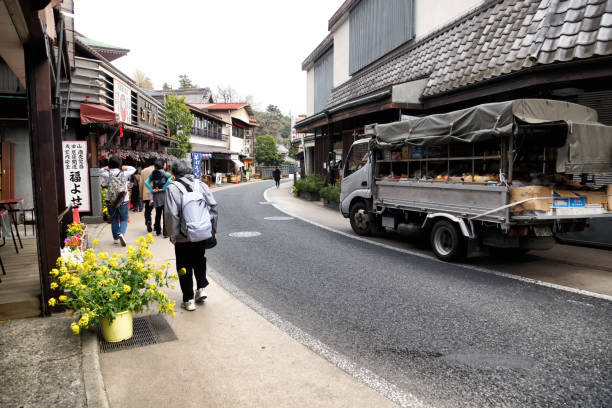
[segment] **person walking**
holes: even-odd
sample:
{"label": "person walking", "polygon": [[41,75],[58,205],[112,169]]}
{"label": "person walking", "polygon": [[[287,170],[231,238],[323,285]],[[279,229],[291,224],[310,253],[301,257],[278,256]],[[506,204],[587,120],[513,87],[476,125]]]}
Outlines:
{"label": "person walking", "polygon": [[[147,228],[147,232],[152,232],[152,219],[151,221],[153,206],[152,199],[152,195],[150,191],[145,186],[143,181],[139,186],[140,196],[144,203],[144,214],[145,224]],[[147,180],[155,169],[156,158],[154,156],[150,156],[147,162],[148,166],[141,171],[141,180]]]}
{"label": "person walking", "polygon": [[[165,206],[165,219],[170,241],[175,247],[176,266],[183,298],[182,307],[189,311],[195,311],[195,302],[202,303],[206,298],[205,287],[209,285],[206,275],[205,240],[199,240],[191,241],[189,237],[198,235],[188,229],[187,218],[192,215],[183,210],[189,208],[190,213],[194,208],[201,207],[183,206],[188,203],[187,198],[191,199],[195,196],[200,197],[205,204],[207,211],[203,211],[199,221],[210,221],[211,232],[214,238],[217,228],[218,215],[216,202],[209,188],[199,180],[194,179],[191,166],[183,161],[175,161],[170,168],[175,179],[166,189]],[[194,296],[193,285],[193,275],[195,275],[197,289]],[[210,219],[202,220],[208,213]],[[189,205],[195,204],[195,201],[189,201]]]}
{"label": "person walking", "polygon": [[154,228],[157,236],[161,235],[162,230],[165,239],[167,236],[165,225],[165,220],[162,220],[164,209],[166,190],[167,186],[172,182],[171,174],[164,170],[164,164],[161,160],[157,160],[154,165],[155,168],[150,177],[146,179],[145,184],[147,188],[152,194],[153,207],[155,208],[155,219]]}
{"label": "person walking", "polygon": [[279,188],[281,176],[281,172],[277,166],[276,168],[272,174],[277,188]]}
{"label": "person walking", "polygon": [[108,185],[107,200],[107,206],[111,222],[111,231],[115,245],[121,243],[122,246],[126,246],[125,234],[127,229],[129,214],[129,197],[128,180],[136,171],[135,167],[122,165],[121,159],[116,156],[112,156],[109,160],[109,165],[100,170],[99,174],[103,185]]}
{"label": "person walking", "polygon": [[132,212],[141,212],[143,209],[143,203],[141,198],[140,189],[140,170],[137,169],[135,173],[131,177],[131,182],[132,186],[131,190],[131,194]]}

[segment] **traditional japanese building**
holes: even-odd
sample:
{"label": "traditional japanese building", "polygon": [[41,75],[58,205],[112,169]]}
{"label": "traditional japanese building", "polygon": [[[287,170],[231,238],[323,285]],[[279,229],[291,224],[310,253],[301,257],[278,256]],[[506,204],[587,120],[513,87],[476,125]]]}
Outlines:
{"label": "traditional japanese building", "polygon": [[302,67],[307,73],[307,117],[296,124],[297,133],[304,133],[305,161],[312,158],[315,172],[325,174],[335,161],[335,152],[341,151],[343,157],[354,140],[362,136],[364,125],[397,121],[408,115],[419,116],[431,113],[450,111],[482,103],[529,97],[567,100],[594,108],[599,114],[599,122],[612,125],[612,2],[604,0],[439,0],[434,2],[425,0],[347,0],[328,21],[329,34],[303,62]]}

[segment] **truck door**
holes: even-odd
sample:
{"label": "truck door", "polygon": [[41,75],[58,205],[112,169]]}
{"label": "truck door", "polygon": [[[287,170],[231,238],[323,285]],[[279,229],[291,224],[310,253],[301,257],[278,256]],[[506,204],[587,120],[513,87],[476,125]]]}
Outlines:
{"label": "truck door", "polygon": [[340,200],[341,202],[347,197],[357,190],[369,190],[370,167],[368,161],[369,151],[367,142],[353,144],[346,160],[346,163],[343,170],[343,178],[341,188],[341,195]]}

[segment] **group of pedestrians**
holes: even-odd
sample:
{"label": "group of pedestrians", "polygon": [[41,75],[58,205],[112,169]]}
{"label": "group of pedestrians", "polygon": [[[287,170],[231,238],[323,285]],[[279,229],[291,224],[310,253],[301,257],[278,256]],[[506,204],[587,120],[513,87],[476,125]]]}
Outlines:
{"label": "group of pedestrians", "polygon": [[[158,236],[163,234],[175,248],[176,266],[183,299],[181,306],[190,312],[196,309],[196,303],[202,303],[207,296],[204,289],[209,283],[206,277],[206,265],[205,250],[216,244],[216,235],[218,215],[216,202],[210,190],[206,184],[194,178],[191,167],[188,163],[178,160],[171,164],[171,173],[166,170],[166,164],[160,159],[150,158],[146,166],[138,176],[136,167],[123,165],[120,157],[114,156],[109,159],[109,165],[100,170],[101,184],[107,186],[107,207],[110,218],[112,236],[115,244],[127,245],[125,234],[127,230],[129,215],[130,192],[129,184],[132,184],[132,205],[138,212],[137,202],[141,199],[144,204],[145,227],[149,233],[154,229]],[[152,225],[152,212],[155,208],[155,221]],[[194,293],[193,282],[194,275],[196,280],[196,289]]]}

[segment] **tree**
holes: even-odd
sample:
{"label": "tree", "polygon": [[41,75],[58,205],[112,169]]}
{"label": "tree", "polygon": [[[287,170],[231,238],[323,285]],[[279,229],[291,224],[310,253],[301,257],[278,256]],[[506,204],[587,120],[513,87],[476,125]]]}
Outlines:
{"label": "tree", "polygon": [[150,78],[142,71],[138,69],[136,69],[133,75],[134,79],[135,82],[137,86],[143,89],[152,90],[153,88],[153,84]]}
{"label": "tree", "polygon": [[166,100],[166,118],[167,124],[171,137],[175,138],[178,143],[178,147],[176,148],[169,149],[169,152],[179,158],[183,158],[188,153],[192,152],[192,146],[190,142],[190,136],[194,118],[186,104],[184,103],[185,97],[178,97],[175,95],[167,95]]}
{"label": "tree", "polygon": [[228,85],[228,86],[224,88],[220,86],[217,86],[217,93],[215,96],[217,103],[228,103],[235,102],[239,101],[240,97],[237,91]]}
{"label": "tree", "polygon": [[282,157],[278,153],[275,140],[272,136],[268,135],[263,135],[256,138],[255,143],[255,158],[257,162],[266,166],[273,166],[278,165],[282,163]]}
{"label": "tree", "polygon": [[186,73],[181,75],[179,75],[179,89],[197,88],[197,85],[193,83]]}
{"label": "tree", "polygon": [[265,112],[255,111],[255,115],[257,120],[260,125],[259,131],[263,134],[268,134],[273,136],[277,142],[282,143],[290,138],[291,130],[291,120],[289,116],[284,116],[278,107],[270,104],[267,108]]}
{"label": "tree", "polygon": [[294,159],[296,154],[298,153],[298,147],[293,145],[290,145],[288,155],[290,158]]}
{"label": "tree", "polygon": [[172,90],[172,86],[170,85],[166,82],[165,81],[162,87],[163,90],[166,91]]}

